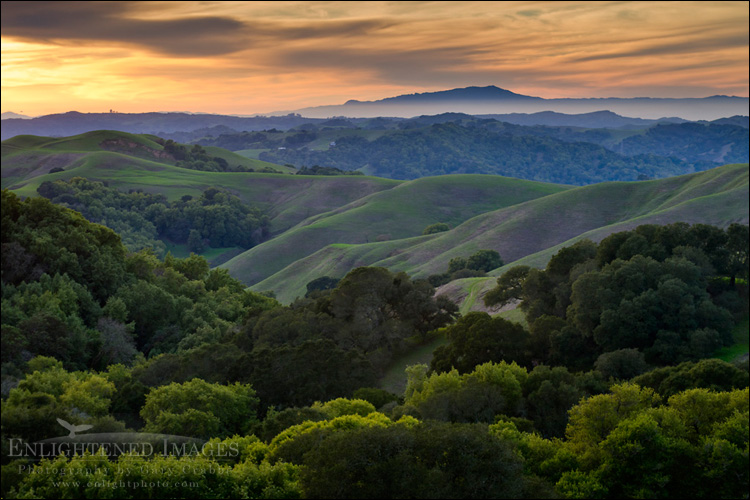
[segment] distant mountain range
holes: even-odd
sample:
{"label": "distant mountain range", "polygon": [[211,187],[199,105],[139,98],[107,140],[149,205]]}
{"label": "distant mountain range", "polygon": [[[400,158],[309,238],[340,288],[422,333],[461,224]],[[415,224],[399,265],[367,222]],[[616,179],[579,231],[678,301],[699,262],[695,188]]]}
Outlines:
{"label": "distant mountain range", "polygon": [[284,130],[312,121],[297,115],[247,118],[237,116],[182,113],[83,113],[72,111],[67,113],[47,115],[29,119],[2,119],[2,141],[18,135],[35,135],[51,137],[65,137],[97,130],[114,130],[131,133],[146,133],[160,135],[173,132],[186,131],[218,126],[225,126],[238,131],[246,130],[251,131],[277,128]]}
{"label": "distant mountain range", "polygon": [[393,117],[410,117],[426,114],[435,114],[447,112],[460,112],[474,115],[483,114],[533,113],[544,111],[553,111],[563,113],[586,113],[606,110],[623,115],[651,119],[672,116],[688,120],[712,120],[729,116],[750,114],[750,101],[747,97],[724,96],[717,95],[704,98],[617,98],[549,99],[518,94],[495,86],[470,87],[434,92],[404,95],[373,101],[363,101],[351,100],[342,105],[311,107],[294,111],[305,116],[318,118],[334,116],[363,117],[388,116]]}
{"label": "distant mountain range", "polygon": [[[205,137],[217,137],[223,134],[269,130],[286,131],[300,126],[312,124],[321,127],[330,127],[341,121],[319,118],[311,118],[298,115],[245,117],[182,113],[89,113],[70,112],[33,118],[2,118],[2,141],[18,135],[36,135],[48,137],[65,137],[97,130],[114,130],[131,133],[147,133],[184,142],[189,142]],[[567,114],[549,111],[535,113],[481,114],[476,117],[525,126],[576,127],[587,129],[643,129],[657,124],[689,122],[677,117],[654,119],[632,118],[605,111],[577,114]],[[444,113],[437,115],[421,115],[409,120],[402,118],[351,118],[346,121],[352,127],[376,128],[382,125],[388,127],[397,122],[441,123],[473,117],[464,113]],[[715,120],[711,123],[733,125],[748,128],[748,116],[736,115]]]}
{"label": "distant mountain range", "polygon": [[13,112],[3,112],[0,116],[1,120],[12,119],[31,119],[32,117],[25,115]]}

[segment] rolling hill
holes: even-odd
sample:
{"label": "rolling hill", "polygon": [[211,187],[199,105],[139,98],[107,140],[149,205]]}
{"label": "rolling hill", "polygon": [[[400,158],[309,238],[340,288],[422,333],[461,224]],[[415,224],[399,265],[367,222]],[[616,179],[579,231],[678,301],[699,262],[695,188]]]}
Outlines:
{"label": "rolling hill", "polygon": [[[626,183],[605,183],[566,190],[478,215],[447,232],[392,241],[342,245],[338,244],[329,245],[252,286],[254,290],[275,290],[282,301],[289,301],[304,293],[306,283],[322,275],[340,277],[353,267],[365,265],[386,267],[395,270],[402,270],[417,278],[445,271],[449,260],[457,256],[467,257],[479,249],[493,249],[499,251],[506,263],[544,266],[549,258],[561,247],[583,238],[599,241],[609,234],[649,223],[664,224],[678,221],[713,224],[724,227],[733,222],[748,223],[748,164],[723,166],[706,172],[653,181]],[[272,240],[236,257],[224,265],[242,279],[243,260],[248,258],[258,269],[264,266],[259,256],[281,242]],[[460,286],[460,290],[468,296],[467,287],[476,287],[479,280],[473,279]],[[486,279],[488,288],[494,285],[494,277]],[[489,273],[495,277],[503,272],[502,268]]]}
{"label": "rolling hill", "polygon": [[[100,130],[62,138],[56,138],[22,135],[2,142],[2,188],[14,186],[48,173],[52,170],[70,170],[91,164],[109,166],[131,163],[150,170],[158,170],[157,164],[167,167],[174,166],[177,160],[165,150],[158,137],[148,135],[106,130]],[[221,158],[234,168],[240,166],[256,170],[271,169],[286,173],[293,171],[293,169],[253,159],[219,148],[207,148],[207,153]]]}
{"label": "rolling hill", "polygon": [[453,227],[479,214],[520,203],[564,190],[569,187],[494,176],[468,175],[453,175],[425,178],[403,183],[391,189],[370,195],[335,210],[309,218],[263,245],[254,248],[224,264],[232,273],[248,285],[256,283],[329,245],[365,245],[375,242],[383,243],[377,248],[398,248],[402,242],[415,237],[420,240],[423,231],[430,223],[443,222]]}
{"label": "rolling hill", "polygon": [[[319,176],[289,175],[294,169],[271,165],[286,174],[251,172],[207,172],[176,167],[155,136],[99,131],[61,139],[21,135],[2,143],[2,186],[24,196],[35,196],[41,182],[78,176],[101,181],[120,190],[138,189],[163,194],[173,201],[187,194],[196,196],[209,187],[225,188],[245,202],[264,208],[270,219],[271,238],[221,265],[256,291],[274,290],[280,300],[287,303],[304,294],[306,283],[321,276],[343,277],[352,268],[367,265],[405,271],[418,279],[444,272],[451,257],[466,257],[480,249],[497,249],[507,265],[522,263],[542,267],[559,247],[585,237],[597,241],[609,234],[647,223],[699,222],[725,226],[733,222],[748,223],[748,164],[727,165],[698,173],[650,181],[603,183],[577,187],[489,175],[447,175],[404,181],[364,176]],[[502,268],[490,272],[490,277],[452,282],[443,289],[469,309],[494,282],[494,277],[503,272]],[[209,152],[249,166],[268,165],[218,148]],[[448,223],[449,231],[423,236],[424,228],[437,222]]]}

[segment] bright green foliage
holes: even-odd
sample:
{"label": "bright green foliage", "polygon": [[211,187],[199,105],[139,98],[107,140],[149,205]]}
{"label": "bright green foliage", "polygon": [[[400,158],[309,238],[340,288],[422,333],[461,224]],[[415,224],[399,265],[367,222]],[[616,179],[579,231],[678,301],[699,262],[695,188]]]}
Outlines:
{"label": "bright green foliage", "polygon": [[228,436],[236,433],[243,434],[257,421],[256,409],[258,401],[251,386],[238,384],[230,385],[210,384],[200,379],[194,379],[182,384],[174,383],[153,389],[147,395],[141,414],[146,423],[145,429],[149,432],[164,433],[206,438],[220,436]]}
{"label": "bright green foliage", "polygon": [[418,371],[413,371],[407,386],[404,404],[406,408],[414,408],[422,418],[455,422],[492,422],[497,414],[504,414],[514,416],[518,415],[522,406],[522,386],[528,376],[526,370],[514,363],[509,364],[503,361],[497,364],[490,362],[476,366],[473,371],[462,375],[456,370],[440,373],[434,373],[422,379]]}
{"label": "bright green foliage", "polygon": [[51,358],[37,357],[29,363],[30,373],[20,380],[17,386],[9,391],[8,398],[3,404],[2,419],[3,435],[22,438],[32,441],[51,438],[62,435],[65,431],[57,422],[58,417],[73,424],[90,424],[96,426],[108,415],[115,393],[115,385],[104,376],[88,372],[69,372],[63,368],[62,363]]}
{"label": "bright green foliage", "polygon": [[611,387],[611,393],[592,396],[570,410],[570,420],[566,431],[567,443],[584,463],[597,459],[599,453],[598,444],[623,420],[634,412],[653,407],[659,403],[661,399],[653,390],[642,388],[633,384],[626,383]]}
{"label": "bright green foliage", "polygon": [[355,415],[366,416],[376,411],[375,407],[369,402],[359,399],[354,399],[338,398],[322,404],[318,402],[312,405],[312,409],[318,409],[330,419],[346,415]]}
{"label": "bright green foliage", "polygon": [[[212,499],[235,498],[299,498],[301,493],[297,484],[298,467],[284,463],[272,465],[264,461],[259,463],[249,458],[234,465],[199,454],[179,457],[157,455],[149,459],[137,455],[123,456],[117,461],[109,461],[106,456],[88,455],[67,459],[62,456],[52,460],[43,460],[36,468],[36,473],[28,473],[18,487],[14,498],[121,498],[125,499],[150,498],[201,498]],[[237,440],[229,440],[222,443],[227,449],[236,449]],[[56,470],[57,474],[43,473],[44,470]]]}
{"label": "bright green foliage", "polygon": [[652,406],[657,402],[649,391],[626,385],[613,387],[613,395],[594,396],[572,409],[567,446],[579,457],[579,468],[564,473],[557,484],[557,489],[567,497],[580,498],[592,495],[609,498],[735,498],[743,495],[748,485],[748,389],[717,393],[702,389],[693,389],[674,395],[662,406]]}
{"label": "bright green foliage", "polygon": [[304,455],[319,444],[321,437],[334,431],[349,430],[364,427],[387,427],[395,424],[389,418],[379,412],[372,412],[366,416],[354,415],[345,415],[328,420],[316,421],[305,421],[297,425],[292,426],[283,431],[273,438],[269,445],[270,456],[274,459],[280,459],[287,462],[300,464],[304,463]]}
{"label": "bright green foliage", "polygon": [[255,434],[261,438],[264,442],[270,442],[272,439],[283,431],[293,426],[301,424],[306,421],[314,421],[326,420],[328,417],[318,408],[305,407],[299,408],[288,408],[278,411],[273,407],[270,407],[267,412],[262,424],[254,430]]}

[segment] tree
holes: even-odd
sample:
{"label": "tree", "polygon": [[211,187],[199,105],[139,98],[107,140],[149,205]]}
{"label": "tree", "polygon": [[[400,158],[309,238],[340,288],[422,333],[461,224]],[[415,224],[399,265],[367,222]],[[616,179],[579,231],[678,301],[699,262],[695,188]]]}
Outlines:
{"label": "tree", "polygon": [[306,297],[310,296],[317,291],[322,291],[334,289],[338,284],[340,280],[338,279],[327,276],[323,276],[310,281],[306,286]]}
{"label": "tree", "polygon": [[202,237],[200,231],[194,229],[190,229],[187,241],[187,246],[190,251],[198,254],[202,253],[205,249],[205,245]]}
{"label": "tree", "polygon": [[462,257],[454,257],[449,261],[447,273],[452,274],[467,267],[467,260]]}
{"label": "tree", "polygon": [[504,306],[514,300],[523,300],[523,284],[531,268],[528,266],[522,265],[512,267],[497,279],[497,286],[488,292],[484,298],[485,305],[490,306]]}
{"label": "tree", "polygon": [[256,409],[259,401],[250,385],[237,384],[231,385],[210,384],[198,378],[181,384],[173,383],[152,389],[146,396],[146,401],[141,411],[141,415],[146,423],[145,429],[149,432],[165,433],[207,438],[214,437],[226,437],[235,434],[244,435],[257,420]]}
{"label": "tree", "polygon": [[728,239],[727,244],[728,257],[727,262],[727,268],[730,279],[730,286],[734,287],[737,277],[741,278],[748,282],[748,267],[749,243],[750,239],[748,226],[734,223],[726,229]]}
{"label": "tree", "polygon": [[647,370],[648,366],[645,360],[643,353],[636,349],[630,348],[607,352],[600,355],[594,365],[597,370],[601,372],[607,377],[623,380],[627,380],[639,375]]}
{"label": "tree", "polygon": [[445,328],[445,333],[449,343],[439,347],[434,352],[430,367],[434,371],[450,371],[453,367],[461,373],[472,372],[475,366],[491,361],[495,362],[506,361],[526,365],[529,360],[527,343],[530,335],[519,325],[498,317],[494,318],[483,312],[470,312],[461,318],[454,324]]}
{"label": "tree", "polygon": [[469,257],[467,261],[467,268],[480,271],[488,272],[499,267],[503,266],[504,263],[498,252],[494,250],[480,250]]}
{"label": "tree", "polygon": [[398,424],[382,427],[371,426],[332,432],[305,456],[305,463],[300,480],[306,495],[317,498],[522,498],[531,481],[523,475],[521,460],[513,451],[511,444],[489,433],[485,425],[432,423],[407,426]]}
{"label": "tree", "polygon": [[451,227],[444,223],[436,223],[431,225],[430,225],[425,228],[422,234],[425,235],[434,234],[442,232],[449,231]]}
{"label": "tree", "polygon": [[434,373],[422,378],[419,371],[413,371],[408,382],[403,409],[413,408],[422,418],[454,422],[492,422],[498,414],[518,417],[522,407],[522,386],[527,376],[527,370],[514,363],[501,362],[497,363],[489,362],[475,367],[473,371],[463,374],[454,369],[448,372]]}

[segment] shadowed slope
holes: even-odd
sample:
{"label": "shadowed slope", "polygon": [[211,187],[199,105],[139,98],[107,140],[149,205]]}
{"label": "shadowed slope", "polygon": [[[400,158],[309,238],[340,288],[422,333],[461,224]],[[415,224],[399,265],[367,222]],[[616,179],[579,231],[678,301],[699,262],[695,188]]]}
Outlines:
{"label": "shadowed slope", "polygon": [[[706,223],[724,227],[733,222],[748,223],[748,164],[724,166],[705,172],[662,180],[628,183],[608,183],[572,189],[477,216],[448,232],[422,237],[360,245],[332,245],[253,286],[257,290],[276,290],[280,299],[284,302],[304,293],[304,284],[322,275],[341,277],[354,266],[373,265],[404,271],[418,278],[445,271],[449,260],[457,256],[466,257],[480,249],[493,249],[499,251],[506,263],[527,264],[542,267],[559,248],[585,237],[598,242],[609,234],[649,223],[662,224],[680,221],[691,223]],[[490,273],[495,277],[502,272],[502,268]],[[494,278],[488,278],[489,288],[494,284]],[[471,287],[476,292],[477,283],[472,282]]]}
{"label": "shadowed slope", "polygon": [[246,284],[252,285],[331,244],[365,244],[380,241],[382,248],[401,245],[400,240],[420,236],[428,225],[441,221],[453,227],[476,215],[569,189],[564,186],[493,176],[471,175],[452,175],[418,179],[404,183],[395,188],[368,196],[333,211],[309,218],[285,233],[234,258],[223,265]]}

